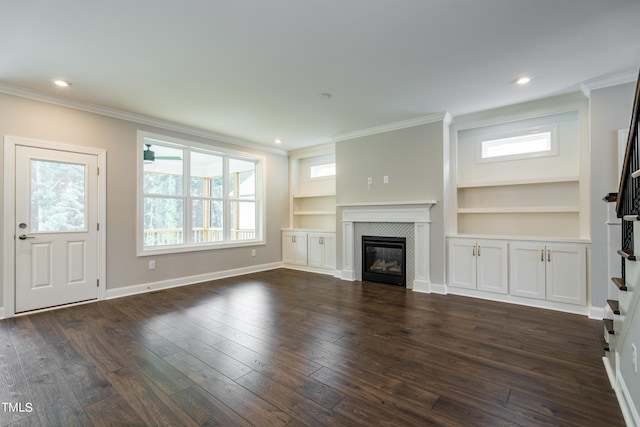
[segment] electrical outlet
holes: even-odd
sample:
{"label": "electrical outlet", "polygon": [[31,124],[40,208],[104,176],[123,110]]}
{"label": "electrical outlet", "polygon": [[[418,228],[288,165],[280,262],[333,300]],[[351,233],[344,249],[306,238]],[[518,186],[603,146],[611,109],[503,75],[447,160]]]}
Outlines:
{"label": "electrical outlet", "polygon": [[373,180],[372,181],[372,177],[368,177],[368,180],[367,181],[369,185],[371,185]]}
{"label": "electrical outlet", "polygon": [[156,265],[155,260],[151,260],[150,259],[148,267],[150,271],[151,270],[155,269]]}
{"label": "electrical outlet", "polygon": [[252,249],[251,252],[251,256],[254,257],[256,256],[256,249]]}
{"label": "electrical outlet", "polygon": [[389,176],[383,176],[383,182],[384,184],[388,184],[389,182]]}
{"label": "electrical outlet", "polygon": [[637,373],[638,372],[637,367],[637,349],[635,344],[631,344],[632,352],[632,365],[635,373]]}

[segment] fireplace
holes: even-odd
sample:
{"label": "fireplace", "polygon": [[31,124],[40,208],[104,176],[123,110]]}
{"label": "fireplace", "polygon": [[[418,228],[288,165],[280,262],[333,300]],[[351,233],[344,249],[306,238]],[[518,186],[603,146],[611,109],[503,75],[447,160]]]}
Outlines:
{"label": "fireplace", "polygon": [[402,286],[406,286],[406,238],[398,237],[362,236],[362,280]]}

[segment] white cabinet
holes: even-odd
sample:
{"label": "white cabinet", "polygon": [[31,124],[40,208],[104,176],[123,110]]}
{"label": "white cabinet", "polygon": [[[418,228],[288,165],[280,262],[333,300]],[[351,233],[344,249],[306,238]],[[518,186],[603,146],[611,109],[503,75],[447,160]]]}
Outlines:
{"label": "white cabinet", "polygon": [[504,294],[508,293],[507,266],[507,242],[498,240],[457,238],[449,240],[449,272],[449,282],[451,286]]}
{"label": "white cabinet", "polygon": [[552,243],[519,241],[510,243],[510,294],[530,298],[545,299],[551,301],[580,305],[586,305],[586,249],[583,245],[575,244]]}
{"label": "white cabinet", "polygon": [[336,243],[335,234],[331,233],[308,233],[308,266],[323,269],[335,270],[336,264]]}
{"label": "white cabinet", "polygon": [[334,232],[318,232],[298,230],[288,230],[282,232],[282,259],[284,266],[322,273],[331,274],[335,274],[336,262],[336,237]]}
{"label": "white cabinet", "polygon": [[512,242],[510,246],[510,294],[528,298],[545,299],[546,295],[546,275],[545,248],[544,243],[536,242]]}
{"label": "white cabinet", "polygon": [[515,239],[489,239],[471,237],[457,237],[448,239],[448,285],[451,292],[466,295],[527,304],[526,300],[522,298],[546,301],[549,307],[562,307],[556,303],[586,306],[587,300],[587,243],[573,242]]}
{"label": "white cabinet", "polygon": [[302,232],[286,231],[282,233],[282,259],[284,264],[307,266],[307,232]]}

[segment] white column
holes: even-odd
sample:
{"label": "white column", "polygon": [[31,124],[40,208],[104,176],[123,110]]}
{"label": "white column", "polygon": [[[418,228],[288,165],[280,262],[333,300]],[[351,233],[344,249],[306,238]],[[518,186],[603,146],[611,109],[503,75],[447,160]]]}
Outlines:
{"label": "white column", "polygon": [[431,291],[430,272],[430,224],[427,222],[417,222],[414,224],[415,242],[415,277],[411,289],[418,292],[423,292],[430,293]]}
{"label": "white column", "polygon": [[354,222],[345,221],[343,224],[343,251],[342,278],[344,280],[355,281],[356,276],[355,275],[354,240]]}

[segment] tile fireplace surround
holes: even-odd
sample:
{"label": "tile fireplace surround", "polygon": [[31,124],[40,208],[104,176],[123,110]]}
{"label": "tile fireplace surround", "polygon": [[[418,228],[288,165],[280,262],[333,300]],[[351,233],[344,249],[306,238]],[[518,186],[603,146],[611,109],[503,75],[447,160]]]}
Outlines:
{"label": "tile fireplace surround", "polygon": [[430,208],[437,202],[433,201],[409,203],[377,205],[373,204],[343,205],[342,220],[343,267],[341,276],[342,280],[356,281],[360,277],[361,255],[357,249],[361,244],[355,240],[361,238],[361,233],[356,233],[356,225],[363,223],[383,230],[396,228],[397,223],[405,223],[413,226],[413,238],[406,241],[413,240],[414,247],[410,249],[413,253],[413,266],[407,266],[407,270],[412,270],[412,278],[407,277],[407,288],[420,292],[431,292],[430,269]]}

